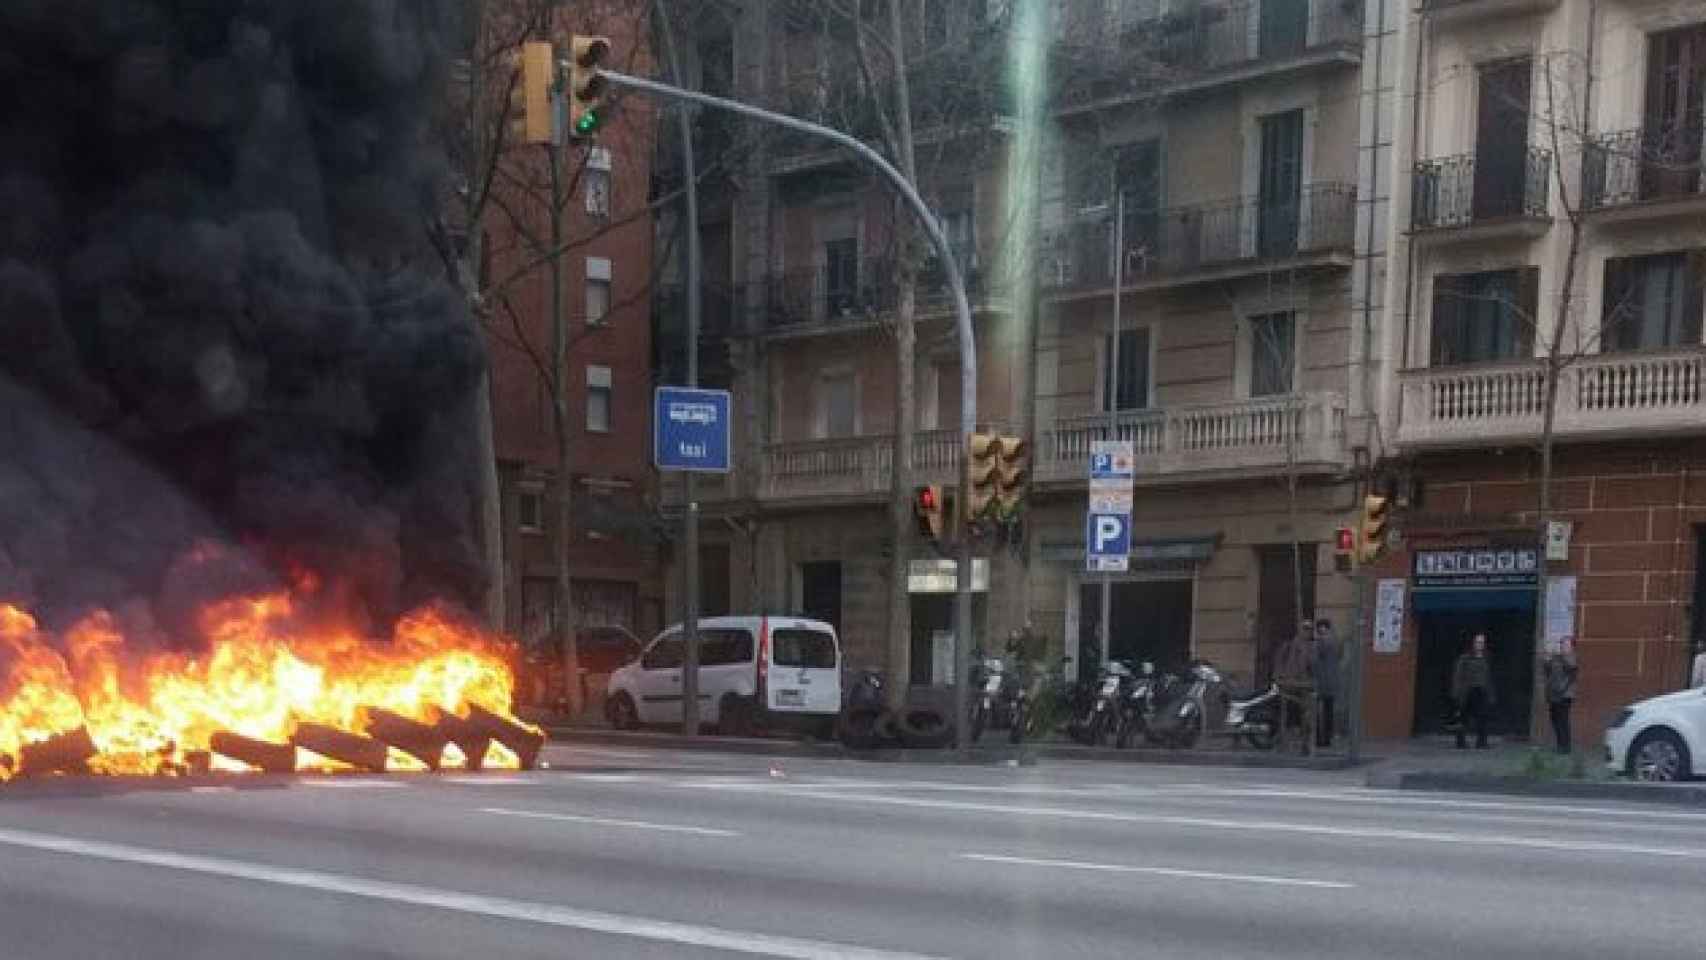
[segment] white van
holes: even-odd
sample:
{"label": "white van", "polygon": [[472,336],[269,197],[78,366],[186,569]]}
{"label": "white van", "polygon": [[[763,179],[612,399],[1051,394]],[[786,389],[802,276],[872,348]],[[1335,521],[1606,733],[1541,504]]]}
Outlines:
{"label": "white van", "polygon": [[[835,629],[825,622],[795,617],[765,616],[728,616],[699,620],[700,662],[698,698],[700,720],[732,735],[744,735],[762,727],[802,726],[828,729],[841,708],[841,655]],[[639,659],[612,673],[607,688],[606,713],[613,726],[625,730],[644,724],[680,724],[682,716],[683,634],[679,624],[664,631],[647,645]]]}

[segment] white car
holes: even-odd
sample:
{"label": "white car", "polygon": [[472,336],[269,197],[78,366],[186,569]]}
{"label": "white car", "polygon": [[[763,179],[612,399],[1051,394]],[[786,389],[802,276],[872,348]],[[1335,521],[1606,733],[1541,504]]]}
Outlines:
{"label": "white car", "polygon": [[1706,776],[1706,689],[1695,688],[1643,700],[1619,710],[1608,725],[1605,736],[1607,766],[1612,770],[1636,779],[1665,781],[1687,779],[1691,776]]}
{"label": "white car", "polygon": [[[828,730],[841,709],[841,655],[834,627],[821,621],[792,617],[760,616],[731,616],[704,619],[699,622],[700,660],[698,697],[700,722],[716,725],[724,734],[747,735],[761,728],[792,726]],[[649,643],[639,659],[613,672],[607,686],[606,714],[613,726],[622,730],[650,724],[680,724],[682,716],[684,643],[681,626],[675,624]]]}

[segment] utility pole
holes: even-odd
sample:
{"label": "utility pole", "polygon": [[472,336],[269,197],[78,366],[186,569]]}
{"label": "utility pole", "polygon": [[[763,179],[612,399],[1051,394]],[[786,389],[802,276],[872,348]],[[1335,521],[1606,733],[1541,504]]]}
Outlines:
{"label": "utility pole", "polygon": [[562,145],[554,138],[545,148],[548,157],[549,185],[550,249],[554,252],[549,262],[550,298],[553,349],[552,366],[553,412],[557,445],[555,497],[556,512],[554,612],[555,630],[561,638],[565,675],[565,690],[572,718],[579,716],[583,703],[578,663],[578,640],[569,621],[572,601],[569,567],[569,545],[572,535],[572,490],[570,436],[566,379],[567,367],[567,328],[563,302],[562,249],[563,244]]}
{"label": "utility pole", "polygon": [[[843,132],[755,106],[609,70],[599,70],[600,75],[612,84],[667,98],[703,104],[836,143],[879,171],[902,196],[923,228],[944,265],[955,309],[961,366],[961,399],[962,501],[969,492],[969,456],[966,447],[977,423],[977,362],[972,319],[961,268],[938,221],[910,181],[870,146]],[[955,638],[955,742],[961,750],[966,746],[965,722],[969,703],[966,687],[971,639],[971,550],[968,525],[962,508],[959,513]]]}
{"label": "utility pole", "polygon": [[[1123,248],[1124,192],[1116,185],[1112,313],[1109,323],[1109,345],[1107,353],[1107,394],[1108,400],[1107,425],[1108,441],[1119,440],[1119,417],[1118,398],[1124,252]],[[1111,599],[1113,571],[1103,573],[1101,581],[1099,635],[1101,661],[1105,663],[1111,657]]]}
{"label": "utility pole", "polygon": [[[684,505],[682,544],[685,612],[683,618],[684,655],[682,685],[682,733],[688,737],[696,737],[699,729],[699,679],[700,647],[697,626],[700,608],[699,506],[694,493],[694,472],[681,473]],[[699,344],[701,320],[701,259],[696,182],[696,161],[693,145],[691,119],[685,109],[675,110],[682,154],[685,210],[683,228],[686,252],[687,387],[699,387]],[[678,88],[683,81],[665,0],[653,0],[670,80]]]}

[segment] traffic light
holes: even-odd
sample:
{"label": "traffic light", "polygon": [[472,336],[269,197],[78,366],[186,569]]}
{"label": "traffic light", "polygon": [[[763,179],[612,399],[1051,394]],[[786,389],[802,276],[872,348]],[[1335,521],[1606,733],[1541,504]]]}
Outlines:
{"label": "traffic light", "polygon": [[602,124],[601,112],[607,92],[608,85],[600,70],[601,65],[611,48],[610,40],[601,36],[586,36],[574,35],[570,40],[569,85],[568,89],[569,133],[572,138],[591,138]]}
{"label": "traffic light", "polygon": [[944,531],[944,503],[941,487],[933,485],[919,486],[915,491],[914,502],[918,536],[934,541],[941,541]]}
{"label": "traffic light", "polygon": [[552,142],[552,122],[551,93],[554,55],[552,45],[545,41],[527,41],[522,46],[516,58],[518,69],[510,95],[510,140],[515,143],[544,144]]}
{"label": "traffic light", "polygon": [[981,519],[990,509],[996,494],[998,481],[997,474],[1000,446],[1000,439],[990,434],[975,433],[968,436],[968,474],[969,490],[965,500],[965,518],[968,523]]}
{"label": "traffic light", "polygon": [[1352,567],[1352,559],[1355,553],[1356,543],[1355,529],[1348,527],[1342,527],[1336,529],[1335,538],[1335,569],[1341,572],[1349,572]]}
{"label": "traffic light", "polygon": [[1018,516],[1022,503],[1028,467],[1028,451],[1026,442],[1023,438],[1006,436],[997,438],[995,445],[995,477],[994,506],[998,520],[1009,522]]}
{"label": "traffic light", "polygon": [[1359,529],[1360,533],[1358,558],[1360,563],[1367,564],[1372,563],[1379,558],[1385,547],[1388,513],[1388,498],[1380,495],[1369,495],[1364,497]]}

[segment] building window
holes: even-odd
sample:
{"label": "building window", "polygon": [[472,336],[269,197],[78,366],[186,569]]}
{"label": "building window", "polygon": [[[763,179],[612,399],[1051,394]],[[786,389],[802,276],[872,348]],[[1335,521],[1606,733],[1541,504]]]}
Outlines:
{"label": "building window", "polygon": [[590,365],[586,369],[587,393],[586,416],[586,428],[587,432],[608,433],[612,428],[612,411],[613,407],[611,370],[608,366]]}
{"label": "building window", "polygon": [[1251,316],[1250,321],[1250,397],[1261,397],[1290,394],[1293,390],[1296,359],[1296,326],[1295,315],[1291,310]]}
{"label": "building window", "polygon": [[1601,351],[1621,351],[1664,348],[1701,342],[1703,303],[1702,292],[1706,277],[1706,251],[1680,251],[1658,255],[1608,259],[1605,266],[1605,282],[1601,334]]}
{"label": "building window", "polygon": [[856,238],[848,237],[824,242],[825,272],[824,282],[828,317],[833,318],[855,309],[858,284],[858,250]]}
{"label": "building window", "polygon": [[821,374],[818,383],[818,436],[827,438],[856,436],[857,432],[857,385],[855,375],[851,372]]}
{"label": "building window", "polygon": [[543,488],[536,484],[530,484],[519,488],[517,496],[517,526],[520,533],[539,534],[544,533],[544,495]]}
{"label": "building window", "polygon": [[585,260],[585,285],[583,293],[585,318],[588,325],[599,325],[605,322],[611,308],[612,286],[612,271],[611,262],[608,258],[590,257]]}
{"label": "building window", "polygon": [[586,214],[601,220],[610,217],[611,203],[611,155],[607,147],[592,147],[589,151],[586,166],[583,172],[583,184]]}
{"label": "building window", "polygon": [[1438,366],[1505,361],[1532,357],[1533,332],[1537,311],[1539,268],[1526,268],[1467,274],[1442,275],[1435,278],[1433,290],[1431,364]]}
{"label": "building window", "polygon": [[[1118,349],[1117,410],[1142,409],[1148,407],[1150,346],[1148,328],[1121,330]],[[1102,344],[1102,381],[1100,389],[1100,409],[1106,413],[1111,409],[1109,386],[1113,379],[1113,351],[1110,337],[1104,336]]]}

